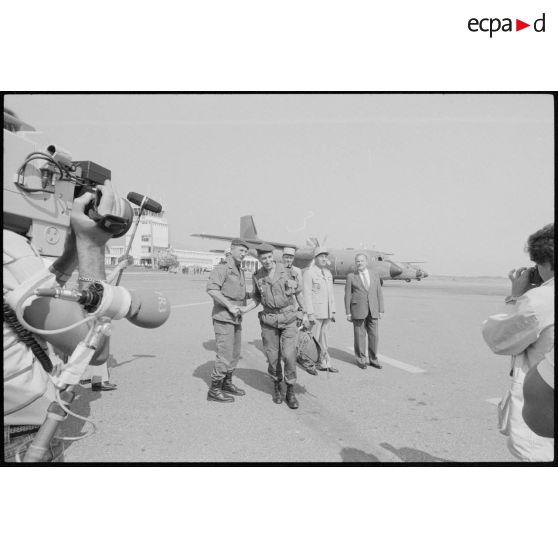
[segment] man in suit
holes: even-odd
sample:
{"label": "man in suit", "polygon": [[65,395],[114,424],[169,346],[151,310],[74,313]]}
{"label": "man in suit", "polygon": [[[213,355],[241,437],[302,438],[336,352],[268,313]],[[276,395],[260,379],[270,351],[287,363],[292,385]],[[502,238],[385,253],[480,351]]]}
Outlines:
{"label": "man in suit", "polygon": [[328,250],[324,247],[316,247],[314,254],[314,263],[304,272],[303,282],[304,303],[308,320],[312,326],[312,334],[318,342],[321,348],[319,370],[338,373],[338,369],[332,366],[328,350],[328,344],[327,333],[331,322],[335,322],[335,305],[332,273],[327,269],[328,261]]}
{"label": "man in suit", "polygon": [[367,365],[366,344],[366,339],[368,336],[368,361],[370,365],[378,369],[382,368],[377,358],[378,336],[378,320],[382,317],[384,310],[383,297],[379,274],[368,267],[368,258],[366,254],[360,253],[355,256],[355,265],[356,271],[347,275],[345,290],[345,305],[347,320],[353,323],[354,329],[354,348],[357,364],[360,368],[365,369]]}

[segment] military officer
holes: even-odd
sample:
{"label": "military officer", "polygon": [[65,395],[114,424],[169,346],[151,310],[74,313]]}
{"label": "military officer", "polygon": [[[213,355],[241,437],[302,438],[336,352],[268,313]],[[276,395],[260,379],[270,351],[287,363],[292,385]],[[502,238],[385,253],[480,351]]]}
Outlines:
{"label": "military officer", "polygon": [[327,334],[330,324],[335,321],[335,305],[332,273],[327,269],[328,261],[328,249],[322,246],[316,248],[314,252],[314,261],[305,272],[303,277],[304,299],[309,321],[313,326],[312,333],[319,343],[321,351],[319,370],[326,370],[330,372],[338,372],[338,369],[332,366],[331,360],[328,350],[328,343]]}
{"label": "military officer", "polygon": [[217,349],[217,353],[213,371],[211,375],[211,385],[207,397],[208,401],[227,402],[233,402],[235,398],[230,395],[245,396],[245,391],[232,384],[232,376],[240,357],[242,321],[242,313],[241,309],[246,303],[246,289],[244,271],[241,264],[250,248],[247,243],[238,237],[231,242],[230,254],[224,263],[215,266],[211,273],[207,284],[206,291],[213,299],[214,303],[212,317]]}
{"label": "military officer", "polygon": [[279,404],[283,401],[282,383],[283,377],[280,361],[284,361],[284,378],[286,385],[285,401],[291,409],[297,409],[299,405],[294,392],[294,388],[296,381],[296,340],[298,331],[297,324],[297,303],[304,310],[303,300],[301,294],[302,286],[296,271],[274,260],[273,252],[274,248],[268,244],[263,244],[257,247],[258,257],[262,267],[253,275],[253,288],[252,299],[242,311],[246,312],[262,304],[263,310],[258,314],[262,331],[262,338],[264,349],[268,362],[268,372],[274,382],[273,402]]}
{"label": "military officer", "polygon": [[288,247],[288,246],[283,249],[282,259],[284,266],[288,269],[292,269],[298,274],[300,283],[302,284],[302,273],[301,269],[293,265],[296,249],[293,247]]}

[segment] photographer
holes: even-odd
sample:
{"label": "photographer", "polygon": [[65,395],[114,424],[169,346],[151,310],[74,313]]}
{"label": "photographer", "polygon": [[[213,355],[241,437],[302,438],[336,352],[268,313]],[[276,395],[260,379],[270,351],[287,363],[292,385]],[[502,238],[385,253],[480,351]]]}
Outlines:
{"label": "photographer", "polygon": [[553,348],[554,342],[554,224],[549,224],[531,235],[527,242],[526,250],[536,266],[532,268],[522,268],[510,271],[511,293],[505,300],[505,307],[502,312],[491,316],[483,323],[483,338],[494,353],[512,356],[511,387],[499,406],[501,432],[509,436],[508,447],[513,455],[523,461],[552,461],[554,456],[553,438],[539,436],[528,427],[522,415],[524,402],[523,385],[527,372],[537,366]]}
{"label": "photographer", "polygon": [[[55,390],[48,373],[61,362],[55,353],[68,356],[88,332],[89,326],[85,323],[64,334],[41,337],[32,335],[14,320],[15,316],[6,302],[6,296],[12,291],[46,267],[43,260],[28,238],[11,230],[3,229],[4,355],[4,461],[16,461],[16,454],[23,454],[46,417],[47,408],[54,397]],[[71,213],[70,226],[66,238],[63,253],[49,268],[52,276],[47,286],[63,285],[78,267],[80,289],[88,287],[93,281],[105,279],[104,253],[106,244],[111,234],[102,229],[85,214],[86,207],[92,201],[94,194],[86,193],[74,200]],[[36,327],[48,329],[61,324],[76,323],[85,316],[85,312],[78,304],[56,299],[38,299],[26,310],[25,319]],[[101,215],[109,214],[118,215],[121,210],[121,201],[108,180],[98,187],[100,198],[97,211]],[[56,439],[51,446],[52,461],[63,461],[63,443]],[[108,354],[108,343],[104,343],[96,352],[92,364],[100,364],[106,361]]]}

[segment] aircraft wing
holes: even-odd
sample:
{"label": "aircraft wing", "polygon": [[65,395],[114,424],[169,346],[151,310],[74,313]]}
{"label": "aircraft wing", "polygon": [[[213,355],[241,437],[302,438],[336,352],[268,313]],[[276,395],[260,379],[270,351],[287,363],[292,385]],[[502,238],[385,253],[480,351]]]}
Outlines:
{"label": "aircraft wing", "polygon": [[[262,243],[270,244],[276,248],[281,249],[287,247],[292,247],[296,249],[297,245],[290,243],[278,242],[254,238],[248,239],[243,239],[250,245],[256,246]],[[226,236],[214,235],[202,233],[198,233],[196,234],[192,234],[189,236],[202,238],[207,239],[227,241],[231,241],[239,237]]]}
{"label": "aircraft wing", "polygon": [[196,237],[207,239],[219,240],[228,241],[232,241],[232,240],[237,237],[224,236],[214,235],[202,233],[198,233],[196,234],[192,234],[189,236]]}

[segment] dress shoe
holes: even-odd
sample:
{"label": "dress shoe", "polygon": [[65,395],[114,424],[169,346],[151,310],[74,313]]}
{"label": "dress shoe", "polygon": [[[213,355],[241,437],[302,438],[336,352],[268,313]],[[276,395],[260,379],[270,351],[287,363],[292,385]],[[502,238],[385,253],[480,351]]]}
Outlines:
{"label": "dress shoe", "polygon": [[92,391],[110,391],[115,390],[117,389],[117,385],[108,381],[103,381],[105,382],[97,383],[92,383],[91,387]]}
{"label": "dress shoe", "polygon": [[291,384],[287,384],[287,389],[286,393],[285,400],[290,409],[297,409],[299,406],[298,401],[294,393],[294,386]]}
{"label": "dress shoe", "polygon": [[312,367],[310,368],[304,368],[306,372],[312,375],[318,375],[318,373],[316,367]]}
{"label": "dress shoe", "polygon": [[337,373],[340,371],[336,368],[331,366],[327,368],[327,372],[328,371],[331,373]]}
{"label": "dress shoe", "polygon": [[378,360],[374,361],[370,361],[369,365],[370,364],[373,368],[374,367],[378,369],[382,369],[382,367]]}
{"label": "dress shoe", "polygon": [[366,369],[367,367],[368,366],[364,363],[359,362],[358,364],[357,362],[357,366],[362,369]]}

